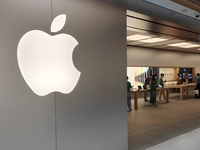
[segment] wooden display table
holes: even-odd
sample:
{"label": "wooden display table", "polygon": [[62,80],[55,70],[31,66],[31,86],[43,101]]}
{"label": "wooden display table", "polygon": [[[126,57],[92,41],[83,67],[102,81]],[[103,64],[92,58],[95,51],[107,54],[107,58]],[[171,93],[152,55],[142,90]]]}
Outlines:
{"label": "wooden display table", "polygon": [[[180,90],[180,100],[183,100],[183,97],[184,89],[187,96],[188,94],[188,88],[190,87],[194,87],[197,85],[195,84],[187,84],[185,85],[165,85],[165,87],[163,88],[157,88],[157,91],[164,90],[165,92],[166,99],[166,103],[170,102],[169,101],[169,89],[175,88],[179,88]],[[138,94],[141,93],[150,92],[150,89],[142,89],[140,90],[136,90],[130,91],[132,95],[133,94],[134,96],[134,109],[138,109]],[[145,100],[145,97],[144,98]]]}
{"label": "wooden display table", "polygon": [[[143,93],[148,92],[151,90],[149,89],[142,89],[140,90],[136,90],[130,91],[132,95],[133,93],[134,97],[134,109],[138,109],[138,93]],[[169,100],[169,88],[163,87],[165,88],[157,88],[157,91],[161,91],[161,90],[165,91],[166,101],[168,104]]]}
{"label": "wooden display table", "polygon": [[180,100],[183,100],[183,94],[185,89],[186,95],[188,95],[188,88],[190,87],[194,87],[195,89],[196,85],[197,84],[190,83],[192,84],[188,84],[182,85],[183,84],[179,85],[165,85],[165,88],[170,88],[168,89],[175,88],[179,88],[180,90]]}

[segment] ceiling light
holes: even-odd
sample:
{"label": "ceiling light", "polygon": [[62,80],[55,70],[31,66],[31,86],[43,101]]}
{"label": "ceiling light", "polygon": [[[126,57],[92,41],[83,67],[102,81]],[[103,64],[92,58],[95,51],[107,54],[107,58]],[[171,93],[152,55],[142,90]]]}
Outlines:
{"label": "ceiling light", "polygon": [[191,45],[180,46],[178,47],[185,48],[189,48],[200,47],[200,45],[194,44],[189,44]]}
{"label": "ceiling light", "polygon": [[127,40],[135,41],[145,39],[151,38],[152,37],[148,36],[136,34],[137,35],[132,35],[127,37]]}
{"label": "ceiling light", "polygon": [[164,41],[168,40],[169,39],[157,38],[153,38],[149,39],[141,40],[141,42],[152,43]]}
{"label": "ceiling light", "polygon": [[181,42],[183,43],[179,43],[169,44],[166,46],[175,46],[180,47],[178,46],[183,46],[191,44],[192,43]]}

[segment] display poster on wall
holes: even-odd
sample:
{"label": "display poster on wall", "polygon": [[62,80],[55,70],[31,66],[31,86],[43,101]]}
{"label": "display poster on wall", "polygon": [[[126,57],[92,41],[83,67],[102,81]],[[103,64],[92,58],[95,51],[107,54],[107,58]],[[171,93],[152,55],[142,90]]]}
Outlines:
{"label": "display poster on wall", "polygon": [[163,79],[167,81],[171,81],[174,80],[174,68],[159,68],[159,72],[160,74],[163,73],[164,74],[164,78]]}
{"label": "display poster on wall", "polygon": [[147,76],[154,74],[160,75],[159,74],[159,68],[157,67],[127,67],[127,75],[129,78],[130,83],[131,81],[132,86],[141,86],[143,85],[145,80]]}

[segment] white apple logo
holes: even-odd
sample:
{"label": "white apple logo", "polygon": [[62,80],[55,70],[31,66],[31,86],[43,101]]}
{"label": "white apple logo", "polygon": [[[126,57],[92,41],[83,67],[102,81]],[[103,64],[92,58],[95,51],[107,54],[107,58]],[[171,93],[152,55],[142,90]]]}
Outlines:
{"label": "white apple logo", "polygon": [[[42,31],[38,30],[32,30],[23,35],[19,42],[17,52],[17,57],[20,70],[22,75],[24,79],[28,85],[37,95],[42,96],[46,95],[52,92],[60,92],[66,94],[71,92],[75,87],[79,79],[81,73],[76,69],[73,63],[72,56],[74,48],[78,44],[77,40],[73,37],[67,34],[60,34],[52,36]],[[56,17],[53,21],[51,27],[51,32],[56,32],[62,29],[65,24],[66,19],[66,15],[63,14]]]}

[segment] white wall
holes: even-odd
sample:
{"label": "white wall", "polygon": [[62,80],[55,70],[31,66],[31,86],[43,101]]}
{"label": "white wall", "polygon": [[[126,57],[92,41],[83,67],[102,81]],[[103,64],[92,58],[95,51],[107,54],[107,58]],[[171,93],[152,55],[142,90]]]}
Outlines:
{"label": "white wall", "polygon": [[169,51],[158,49],[144,48],[128,46],[127,49],[127,65],[130,66],[143,66],[148,67],[146,66],[159,67],[159,66],[166,67],[186,67],[190,68],[195,67],[196,69],[196,73],[200,72],[200,54],[196,54],[181,52]]}
{"label": "white wall", "polygon": [[[125,2],[122,0],[107,0],[101,1],[79,0],[16,0],[18,1],[0,0],[0,70],[1,68],[0,80],[0,150],[127,150],[127,123],[126,100],[126,21],[126,13]],[[69,94],[53,93],[42,97],[35,95],[27,85],[21,75],[17,62],[17,46],[20,39],[26,32],[36,29],[45,31],[50,34],[50,27],[52,19],[56,16],[64,12],[67,16],[66,24],[60,33],[66,33],[71,35],[76,38],[79,44],[75,49],[73,55],[73,60],[76,67],[81,73],[80,79],[74,90]]]}

